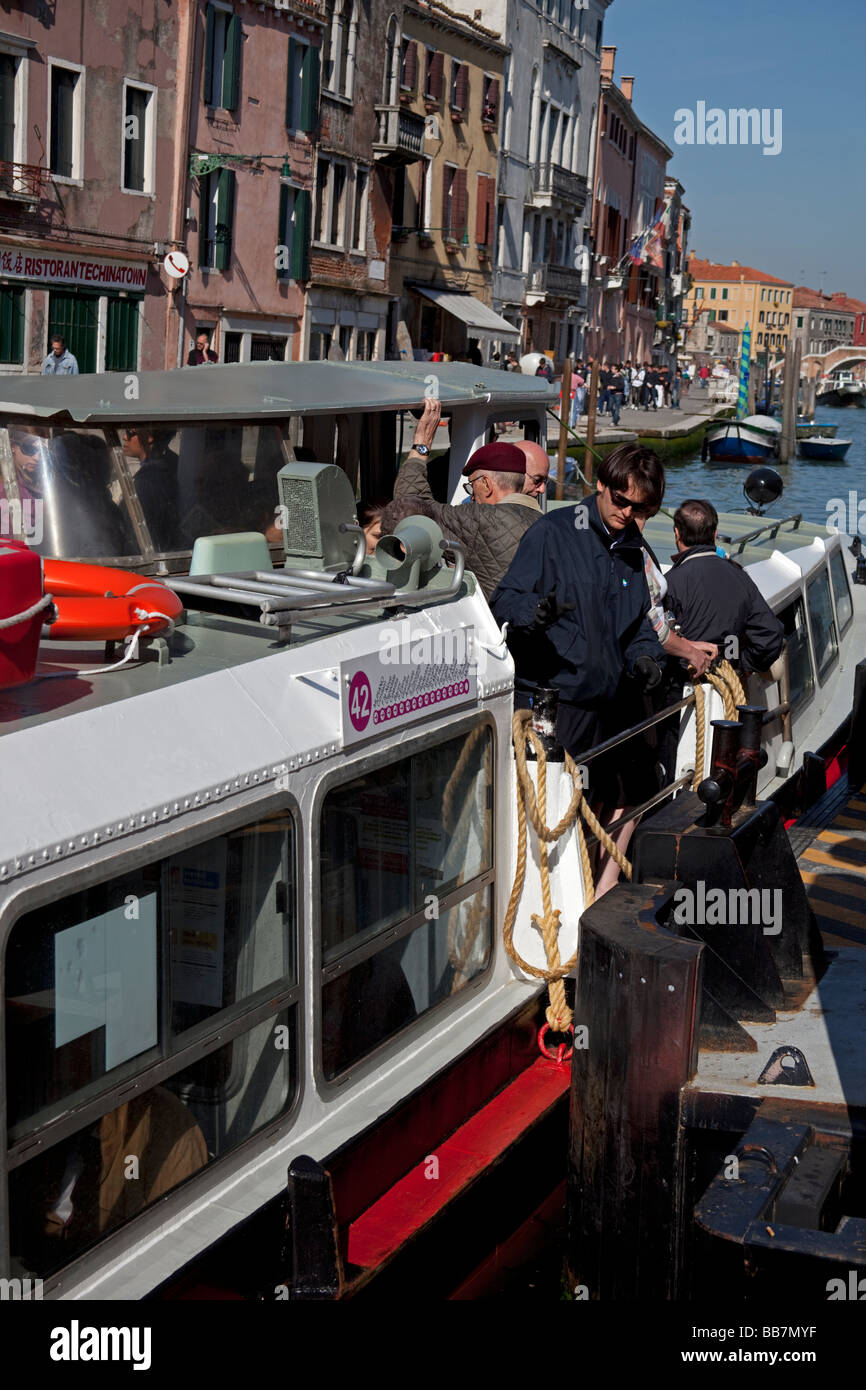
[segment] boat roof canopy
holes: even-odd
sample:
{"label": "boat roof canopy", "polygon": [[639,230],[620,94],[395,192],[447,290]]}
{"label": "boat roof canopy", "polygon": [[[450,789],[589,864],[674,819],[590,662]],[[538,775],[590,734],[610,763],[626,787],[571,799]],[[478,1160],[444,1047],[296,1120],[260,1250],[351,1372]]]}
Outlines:
{"label": "boat roof canopy", "polygon": [[433,377],[443,408],[501,400],[506,407],[547,405],[556,399],[556,391],[544,379],[466,364],[419,362],[324,362],[229,364],[157,372],[88,374],[76,376],[27,376],[3,380],[0,412],[9,415],[23,414],[54,420],[96,425],[135,418],[143,420],[280,418],[293,414],[394,410],[422,407]]}

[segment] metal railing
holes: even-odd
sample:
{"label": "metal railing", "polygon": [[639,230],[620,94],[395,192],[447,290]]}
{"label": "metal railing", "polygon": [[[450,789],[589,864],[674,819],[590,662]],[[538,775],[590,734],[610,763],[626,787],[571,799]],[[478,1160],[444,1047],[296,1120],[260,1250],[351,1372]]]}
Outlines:
{"label": "metal railing", "polygon": [[771,520],[740,537],[736,537],[726,534],[719,534],[719,538],[724,544],[738,547],[736,553],[741,553],[745,546],[760,537],[766,535],[774,537],[782,527],[790,523],[792,530],[797,530],[802,520],[802,514],[798,513],[778,520]]}
{"label": "metal railing", "polygon": [[534,173],[534,195],[555,197],[581,205],[585,204],[588,194],[588,181],[584,176],[573,172],[556,163],[549,162],[537,166]]}
{"label": "metal railing", "polygon": [[38,198],[51,181],[51,171],[43,166],[5,161],[0,161],[0,197],[5,196],[32,198]]}

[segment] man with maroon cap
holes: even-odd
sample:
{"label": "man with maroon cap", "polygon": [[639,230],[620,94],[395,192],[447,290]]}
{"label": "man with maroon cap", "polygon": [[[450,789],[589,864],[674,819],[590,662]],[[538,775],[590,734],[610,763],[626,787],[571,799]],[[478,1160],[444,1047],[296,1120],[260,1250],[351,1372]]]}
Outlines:
{"label": "man with maroon cap", "polygon": [[[394,489],[394,503],[401,503],[401,515],[405,515],[405,501],[413,498],[424,504],[424,512],[441,526],[444,537],[460,541],[465,548],[467,569],[471,570],[488,600],[509,567],[524,534],[542,515],[535,498],[523,492],[527,471],[526,456],[515,445],[500,443],[487,444],[472,455],[462,471],[466,480],[463,485],[471,500],[468,504],[456,507],[436,502],[427,477],[427,459],[441,417],[441,406],[438,400],[428,399],[414,434],[413,446],[399,470]],[[382,516],[382,535],[392,531],[389,507]]]}

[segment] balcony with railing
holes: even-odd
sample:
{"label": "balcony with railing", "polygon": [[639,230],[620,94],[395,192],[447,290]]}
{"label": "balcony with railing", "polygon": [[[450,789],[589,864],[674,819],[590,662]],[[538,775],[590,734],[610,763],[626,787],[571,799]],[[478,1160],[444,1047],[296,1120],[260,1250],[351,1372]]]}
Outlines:
{"label": "balcony with railing", "polygon": [[42,197],[51,180],[51,171],[42,166],[0,160],[0,199],[6,198],[19,201],[36,202]]}
{"label": "balcony with railing", "polygon": [[421,158],[425,132],[425,116],[398,105],[375,106],[378,120],[378,133],[373,145],[374,158],[385,165],[398,165],[416,162]]}
{"label": "balcony with railing", "polygon": [[534,171],[533,190],[533,201],[537,207],[547,205],[554,199],[572,204],[580,210],[585,206],[588,194],[588,181],[583,175],[577,174],[556,163],[547,163],[536,166]]}
{"label": "balcony with railing", "polygon": [[532,265],[529,281],[528,290],[535,294],[544,294],[552,298],[565,298],[574,303],[586,302],[586,288],[583,283],[581,271],[573,267],[544,264]]}

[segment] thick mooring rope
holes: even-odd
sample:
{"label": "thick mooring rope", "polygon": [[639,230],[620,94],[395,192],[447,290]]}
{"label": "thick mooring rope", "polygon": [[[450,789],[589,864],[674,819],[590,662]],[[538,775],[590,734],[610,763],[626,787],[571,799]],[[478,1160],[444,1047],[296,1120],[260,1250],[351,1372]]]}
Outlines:
{"label": "thick mooring rope", "polygon": [[[631,879],[632,867],[592,812],[583,791],[579,769],[569,754],[565,753],[565,767],[572,779],[574,789],[568,808],[553,830],[546,825],[546,783],[547,761],[543,743],[530,725],[531,711],[518,709],[514,714],[512,727],[515,753],[518,824],[518,842],[515,878],[505,916],[503,935],[506,952],[525,974],[548,983],[550,1000],[545,1016],[549,1026],[558,1033],[567,1030],[572,1020],[572,1012],[567,1006],[563,979],[576,965],[577,952],[562,964],[558,945],[560,911],[552,906],[547,844],[557,842],[571,826],[576,824],[586,906],[594,901],[594,885],[583,825],[584,821],[615,860],[626,878]],[[538,834],[543,914],[532,914],[532,921],[539,930],[544,944],[547,968],[540,969],[525,961],[514,945],[513,935],[517,909],[524,888],[527,857],[527,818]],[[537,795],[527,765],[526,748],[528,738],[537,757]]]}
{"label": "thick mooring rope", "polygon": [[[725,719],[735,720],[737,716],[737,706],[746,703],[746,696],[738,675],[729,662],[724,660],[712,671],[708,670],[705,677],[719,692],[723,700]],[[703,686],[698,680],[694,685],[695,698],[696,742],[695,769],[692,790],[696,791],[704,777],[705,737],[705,691]]]}

